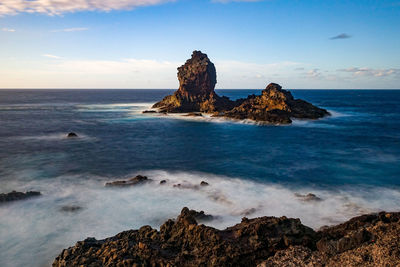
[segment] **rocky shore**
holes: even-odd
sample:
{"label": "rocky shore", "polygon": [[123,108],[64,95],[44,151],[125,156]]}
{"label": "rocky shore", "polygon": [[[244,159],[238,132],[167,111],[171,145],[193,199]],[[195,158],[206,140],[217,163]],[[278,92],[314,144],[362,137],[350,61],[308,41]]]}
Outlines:
{"label": "rocky shore", "polygon": [[398,240],[400,233],[400,213],[388,213],[384,212],[356,217],[340,225],[329,227],[316,231],[302,224],[299,219],[268,217],[263,217],[251,219],[243,218],[241,223],[223,230],[219,230],[202,224],[198,224],[197,220],[202,218],[213,219],[209,215],[184,208],[176,220],[170,219],[161,226],[159,231],[148,226],[144,226],[139,229],[122,232],[113,237],[102,240],[91,238],[79,242],[73,247],[63,250],[55,260],[52,266],[191,266],[257,266],[261,267],[272,266],[399,266],[400,260],[400,247]]}
{"label": "rocky shore", "polygon": [[[188,113],[192,116],[201,116],[201,112],[210,114],[215,117],[223,117],[242,120],[247,119],[259,122],[278,124],[287,124],[292,122],[291,118],[306,119],[319,119],[330,114],[324,109],[319,108],[303,100],[294,98],[289,91],[283,90],[280,85],[273,83],[268,85],[261,95],[251,95],[244,99],[240,99],[233,101],[226,97],[222,97],[216,94],[214,90],[217,82],[216,75],[216,69],[213,63],[209,59],[207,55],[199,51],[194,51],[191,58],[182,66],[178,68],[178,78],[180,85],[178,90],[172,95],[167,96],[161,101],[152,106],[162,113]],[[145,111],[146,114],[152,111]]]}
{"label": "rocky shore", "polygon": [[0,194],[0,204],[3,203],[14,201],[27,199],[30,198],[39,196],[42,194],[39,192],[33,191],[29,191],[25,193],[21,192],[13,191],[9,193],[4,193]]}

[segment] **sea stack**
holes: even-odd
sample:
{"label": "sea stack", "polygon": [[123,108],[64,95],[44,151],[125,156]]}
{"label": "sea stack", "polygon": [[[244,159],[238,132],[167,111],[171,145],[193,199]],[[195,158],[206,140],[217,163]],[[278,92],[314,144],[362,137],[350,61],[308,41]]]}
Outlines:
{"label": "sea stack", "polygon": [[244,99],[240,99],[233,101],[226,97],[218,96],[214,91],[217,80],[216,69],[214,65],[210,60],[207,55],[199,51],[194,51],[191,58],[182,66],[178,68],[179,89],[172,95],[166,97],[161,101],[155,104],[152,108],[157,108],[160,113],[185,113],[202,112],[211,114],[216,117],[224,117],[243,120],[247,119],[259,122],[278,124],[287,124],[292,122],[291,118],[308,119],[317,119],[330,114],[325,110],[317,107],[303,100],[294,98],[289,91],[283,90],[281,86],[275,83],[270,83],[260,96],[251,95]]}
{"label": "sea stack", "polygon": [[178,90],[172,95],[166,97],[161,101],[155,104],[152,108],[158,108],[160,112],[180,113],[197,112],[213,113],[214,112],[226,110],[233,107],[233,101],[231,101],[226,97],[221,97],[216,94],[214,90],[217,80],[216,69],[213,63],[209,60],[208,56],[200,51],[194,51],[191,58],[187,60],[185,64],[178,68],[178,78],[180,85]]}

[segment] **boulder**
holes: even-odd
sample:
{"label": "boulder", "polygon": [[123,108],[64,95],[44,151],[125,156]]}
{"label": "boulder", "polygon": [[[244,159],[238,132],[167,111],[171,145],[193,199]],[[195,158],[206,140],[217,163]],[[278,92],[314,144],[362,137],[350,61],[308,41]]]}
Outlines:
{"label": "boulder", "polygon": [[118,187],[133,186],[145,183],[152,181],[151,179],[148,179],[148,177],[140,175],[137,175],[137,176],[127,180],[121,180],[110,182],[108,182],[104,185],[107,187]]}
{"label": "boulder", "polygon": [[29,191],[25,193],[21,192],[13,191],[9,193],[4,193],[0,194],[0,203],[2,203],[14,201],[21,200],[33,197],[40,196],[41,194],[40,192],[34,191]]}

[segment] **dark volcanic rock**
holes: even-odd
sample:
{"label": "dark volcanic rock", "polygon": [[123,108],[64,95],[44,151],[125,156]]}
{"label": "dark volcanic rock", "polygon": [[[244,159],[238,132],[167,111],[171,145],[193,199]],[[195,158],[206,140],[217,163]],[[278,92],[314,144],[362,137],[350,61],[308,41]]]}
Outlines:
{"label": "dark volcanic rock", "polygon": [[172,95],[166,97],[161,101],[155,104],[152,108],[158,108],[160,112],[180,113],[191,112],[206,112],[210,113],[218,111],[227,110],[233,108],[233,102],[227,98],[218,96],[214,90],[216,82],[216,70],[214,65],[207,56],[200,51],[194,51],[191,58],[182,66],[178,68],[178,77],[180,85],[178,90]]}
{"label": "dark volcanic rock", "polygon": [[73,132],[69,132],[71,133],[68,133],[67,137],[70,138],[78,137],[79,136],[75,133]]}
{"label": "dark volcanic rock", "polygon": [[146,110],[142,112],[143,114],[150,113],[157,113],[157,111],[153,110]]}
{"label": "dark volcanic rock", "polygon": [[252,95],[245,99],[238,100],[239,105],[223,114],[223,116],[240,120],[247,119],[266,122],[284,124],[291,123],[291,118],[316,119],[321,118],[330,114],[325,110],[317,107],[305,101],[298,99],[294,99],[290,92],[282,89],[280,85],[273,83],[271,83],[263,90],[260,96]]}
{"label": "dark volcanic rock", "polygon": [[204,181],[201,181],[200,185],[203,186],[207,186],[210,184]]}
{"label": "dark volcanic rock", "polygon": [[13,192],[0,194],[0,203],[3,203],[13,201],[21,200],[33,197],[39,196],[42,194],[39,192],[33,191],[29,191],[25,193],[22,192],[12,191]]}
{"label": "dark volcanic rock", "polygon": [[132,178],[128,180],[121,180],[112,182],[108,182],[104,185],[108,187],[117,186],[122,186],[120,187],[128,186],[132,186],[145,183],[152,181],[153,180],[148,179],[148,177],[140,175],[136,175],[138,176]]}
{"label": "dark volcanic rock", "polygon": [[166,97],[161,101],[155,104],[152,108],[158,108],[159,112],[182,113],[190,112],[190,116],[200,116],[198,112],[213,113],[213,117],[226,117],[234,119],[248,119],[260,122],[265,122],[277,124],[287,124],[292,122],[291,118],[312,119],[318,119],[330,114],[325,110],[317,107],[305,101],[298,99],[294,99],[290,92],[282,89],[280,85],[272,83],[268,85],[266,89],[259,96],[251,95],[244,99],[233,101],[226,97],[221,97],[216,94],[214,90],[216,82],[216,70],[214,65],[207,56],[199,51],[194,51],[191,58],[182,66],[178,68],[178,77],[180,84],[179,89],[172,95]]}
{"label": "dark volcanic rock", "polygon": [[221,231],[204,225],[198,225],[194,213],[185,207],[176,220],[169,220],[160,227],[160,232],[148,226],[144,226],[138,230],[131,230],[123,232],[113,237],[102,240],[91,238],[78,242],[75,246],[64,250],[55,260],[52,266],[194,266],[253,266],[279,251],[293,245],[301,245],[311,248],[315,248],[316,233],[311,229],[302,225],[298,219],[267,217],[252,219],[245,219],[239,224]]}
{"label": "dark volcanic rock", "polygon": [[82,209],[82,207],[80,206],[73,205],[71,206],[62,206],[60,209],[60,211],[65,212],[76,212]]}

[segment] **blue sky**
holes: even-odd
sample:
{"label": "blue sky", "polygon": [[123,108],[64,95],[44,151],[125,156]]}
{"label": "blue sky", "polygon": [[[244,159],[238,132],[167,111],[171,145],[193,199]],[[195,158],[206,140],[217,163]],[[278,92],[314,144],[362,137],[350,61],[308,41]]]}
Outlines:
{"label": "blue sky", "polygon": [[338,1],[290,0],[242,1],[180,0],[0,0],[0,88],[177,88],[176,68],[185,62],[193,50],[200,50],[207,53],[216,66],[218,79],[217,88],[263,88],[270,82],[276,82],[288,88],[400,88],[400,1],[378,0]]}

